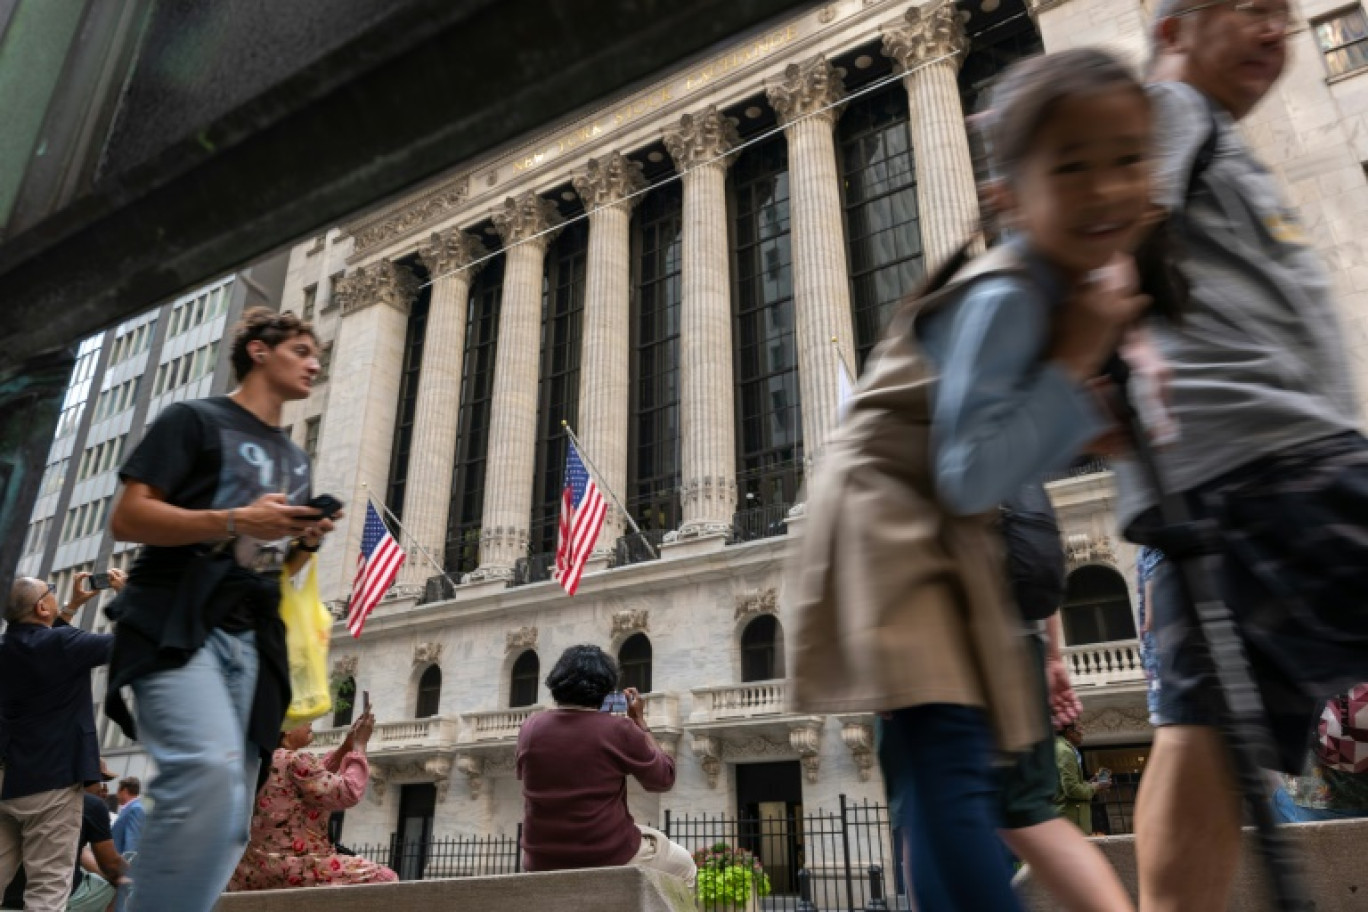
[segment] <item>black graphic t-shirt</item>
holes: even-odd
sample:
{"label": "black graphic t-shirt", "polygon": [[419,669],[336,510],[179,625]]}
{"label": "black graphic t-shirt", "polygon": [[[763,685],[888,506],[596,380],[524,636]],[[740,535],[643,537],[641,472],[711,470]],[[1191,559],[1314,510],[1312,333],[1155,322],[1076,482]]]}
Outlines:
{"label": "black graphic t-shirt", "polygon": [[[120,480],[142,482],[161,492],[169,504],[191,510],[243,508],[267,493],[282,493],[293,505],[303,505],[311,498],[311,477],[307,455],[279,428],[266,424],[226,395],[171,405],[164,410],[120,470]],[[199,546],[168,547],[144,545],[130,573],[130,590],[174,590]],[[233,548],[239,564],[274,576],[288,552],[289,539],[266,543],[240,534]]]}

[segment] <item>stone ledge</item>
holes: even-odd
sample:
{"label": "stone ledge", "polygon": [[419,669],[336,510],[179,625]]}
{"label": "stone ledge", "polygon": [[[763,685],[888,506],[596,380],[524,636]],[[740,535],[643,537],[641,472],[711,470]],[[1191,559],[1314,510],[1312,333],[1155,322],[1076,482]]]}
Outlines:
{"label": "stone ledge", "polygon": [[[1305,877],[1315,902],[1316,912],[1360,912],[1368,907],[1368,865],[1364,865],[1364,846],[1368,844],[1368,819],[1292,825],[1289,829],[1303,860]],[[1263,912],[1273,907],[1267,894],[1263,864],[1257,853],[1255,833],[1252,828],[1245,828],[1242,853],[1229,906],[1229,912]],[[1095,840],[1117,872],[1133,899],[1139,895],[1133,836],[1100,837]],[[1015,882],[1024,906],[1030,912],[1054,912],[1059,908],[1031,878],[1025,869]]]}
{"label": "stone ledge", "polygon": [[215,907],[215,912],[372,912],[378,908],[393,912],[430,912],[434,909],[458,909],[462,912],[505,912],[528,909],[553,909],[557,912],[694,912],[693,896],[682,881],[653,871],[628,866],[611,868],[340,887],[331,887],[225,894]]}

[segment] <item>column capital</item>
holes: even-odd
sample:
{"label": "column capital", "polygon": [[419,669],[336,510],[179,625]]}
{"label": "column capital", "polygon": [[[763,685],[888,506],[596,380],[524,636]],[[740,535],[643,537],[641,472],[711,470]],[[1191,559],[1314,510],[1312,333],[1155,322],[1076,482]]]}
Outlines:
{"label": "column capital", "polygon": [[473,278],[483,264],[471,265],[489,252],[479,239],[465,231],[458,229],[450,229],[446,231],[432,233],[427,241],[420,245],[418,252],[420,258],[435,279],[468,266],[466,278]]}
{"label": "column capital", "polygon": [[554,239],[558,231],[543,233],[563,222],[555,203],[529,191],[518,198],[505,198],[502,209],[493,214],[494,225],[506,246],[522,242],[539,235],[534,243],[540,244],[543,249]]}
{"label": "column capital", "polygon": [[602,207],[623,204],[630,210],[641,198],[632,195],[646,186],[642,165],[618,152],[614,152],[609,155],[589,160],[584,171],[573,177],[572,184],[583,201],[587,210],[591,211]]}
{"label": "column capital", "polygon": [[[687,170],[718,158],[739,144],[738,121],[721,113],[716,106],[711,105],[701,111],[685,113],[675,128],[666,131],[663,138],[666,148],[678,169]],[[725,161],[715,163],[724,169],[729,162]]]}
{"label": "column capital", "polygon": [[900,20],[885,27],[882,34],[883,53],[893,61],[895,72],[907,72],[922,62],[953,55],[952,65],[958,70],[968,46],[963,20],[953,0],[933,0],[928,4],[911,7]]}
{"label": "column capital", "polygon": [[766,90],[770,103],[778,113],[781,123],[786,125],[796,119],[813,114],[834,124],[840,113],[840,108],[832,106],[845,97],[846,91],[843,82],[845,71],[830,64],[823,54],[804,61],[787,65],[780,80],[767,86]]}
{"label": "column capital", "polygon": [[360,267],[354,272],[343,277],[338,283],[333,293],[340,300],[343,317],[378,303],[386,304],[407,315],[418,289],[418,280],[410,270],[387,259]]}

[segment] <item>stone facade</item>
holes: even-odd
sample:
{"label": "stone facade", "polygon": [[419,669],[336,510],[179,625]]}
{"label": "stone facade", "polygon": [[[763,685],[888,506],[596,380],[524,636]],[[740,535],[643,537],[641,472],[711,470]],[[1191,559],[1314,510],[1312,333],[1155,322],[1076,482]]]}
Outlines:
{"label": "stone facade", "polygon": [[[375,772],[370,797],[346,816],[347,842],[383,842],[397,826],[399,794],[406,783],[437,785],[436,834],[512,833],[523,807],[511,760],[518,727],[532,707],[508,709],[512,665],[529,648],[538,654],[542,678],[565,647],[589,641],[614,651],[635,632],[648,635],[654,656],[647,718],[679,766],[677,787],[665,797],[630,791],[637,819],[660,822],[664,812],[736,813],[738,764],[788,760],[801,768],[803,807],[833,809],[840,795],[881,801],[869,716],[803,716],[788,711],[783,679],[742,683],[741,632],[759,616],[776,615],[783,640],[791,625],[779,597],[784,537],[725,545],[737,499],[732,307],[727,214],[728,171],[740,140],[730,111],[747,99],[768,100],[788,141],[799,371],[810,456],[835,414],[837,343],[852,357],[851,308],[833,127],[842,113],[843,75],[834,61],[860,47],[888,58],[908,94],[923,243],[932,262],[958,245],[977,211],[956,77],[967,38],[953,4],[841,0],[811,10],[584,114],[466,167],[293,252],[284,304],[290,308],[311,282],[319,286],[319,336],[336,351],[330,378],[286,416],[301,443],[307,418],[323,418],[316,484],[351,504],[349,524],[322,550],[320,582],[329,601],[346,596],[365,495],[381,493],[387,474],[411,281],[397,263],[417,255],[434,275],[432,332],[454,341],[463,331],[464,280],[451,271],[477,253],[467,233],[492,218],[506,256],[480,566],[447,600],[420,604],[413,587],[431,571],[410,548],[410,574],[373,616],[362,639],[335,638],[336,658],[372,696],[381,725],[371,746]],[[581,404],[582,436],[612,484],[624,484],[626,465],[628,243],[632,196],[643,180],[626,156],[661,143],[683,180],[679,387],[682,521],[658,560],[608,569],[594,564],[571,600],[553,582],[508,587],[515,559],[525,551],[530,507],[543,258],[558,221],[549,198],[572,185],[590,214]],[[1359,162],[1368,157],[1368,79],[1349,77],[1327,85],[1313,38],[1304,28],[1295,35],[1289,75],[1247,127],[1251,138],[1290,187],[1339,282],[1349,344],[1359,370],[1367,369],[1368,189]],[[414,535],[438,558],[450,487],[450,457],[461,373],[458,342],[446,341],[442,355],[424,363],[420,397],[423,426],[409,472],[425,486]],[[1150,739],[1133,641],[1069,648],[1092,745],[1141,745]],[[1114,568],[1133,592],[1135,553],[1114,530],[1110,475],[1085,472],[1052,484],[1072,566]],[[1029,10],[1049,50],[1100,41],[1142,58],[1146,10],[1139,0],[1030,0]],[[414,720],[419,678],[435,664],[443,675],[437,716]],[[320,732],[320,748],[340,740],[340,731]],[[1316,13],[1331,9],[1330,0],[1312,0]]]}

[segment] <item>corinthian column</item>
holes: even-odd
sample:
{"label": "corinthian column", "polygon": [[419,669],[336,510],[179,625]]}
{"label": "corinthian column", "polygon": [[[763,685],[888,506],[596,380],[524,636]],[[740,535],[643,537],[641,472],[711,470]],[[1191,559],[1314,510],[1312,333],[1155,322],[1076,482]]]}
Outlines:
{"label": "corinthian column", "polygon": [[833,131],[841,109],[836,104],[845,96],[841,70],[832,67],[822,55],[787,67],[781,80],[767,87],[768,98],[778,113],[788,142],[793,290],[796,338],[805,453],[809,461],[819,451],[836,419],[839,399],[840,354],[831,339],[836,338],[848,364],[854,365],[853,326],[837,162]]}
{"label": "corinthian column", "polygon": [[[438,563],[443,560],[456,439],[470,282],[480,267],[469,265],[487,252],[478,239],[462,231],[454,229],[432,236],[418,251],[433,278],[415,411],[404,507],[404,522],[410,534]],[[419,586],[436,572],[421,554],[413,554],[403,567],[403,582]]]}
{"label": "corinthian column", "polygon": [[530,192],[516,199],[506,198],[503,209],[493,216],[506,250],[493,388],[480,549],[480,564],[469,580],[512,580],[515,561],[526,554],[535,462],[540,322],[545,253],[556,232],[548,230],[561,220],[553,203]]}
{"label": "corinthian column", "polygon": [[699,113],[683,115],[678,126],[664,135],[665,146],[683,176],[679,363],[680,383],[681,497],[683,519],[679,533],[681,539],[709,536],[719,539],[729,531],[736,502],[733,357],[725,175],[730,159],[714,160],[739,142],[735,121],[711,106]]}
{"label": "corinthian column", "polygon": [[338,281],[335,291],[342,313],[329,385],[329,410],[322,428],[313,491],[331,493],[348,503],[347,514],[334,537],[341,541],[324,548],[319,555],[323,599],[343,598],[351,578],[344,563],[354,559],[359,548],[367,494],[379,500],[385,496],[393,444],[409,312],[418,287],[412,272],[385,259],[361,268]]}
{"label": "corinthian column", "polygon": [[[615,152],[605,158],[589,160],[586,171],[572,180],[588,212],[589,230],[583,322],[583,348],[577,434],[608,489],[622,497],[627,485],[630,363],[630,210],[640,198],[631,195],[645,186],[641,165]],[[604,525],[595,554],[609,555],[622,532],[623,517],[610,501]]]}
{"label": "corinthian column", "polygon": [[909,96],[909,128],[916,170],[918,204],[925,264],[928,272],[938,267],[969,237],[979,220],[979,209],[969,144],[956,76],[968,43],[954,0],[934,0],[926,5],[909,8],[902,20],[883,31],[883,51],[904,74],[904,84]]}

